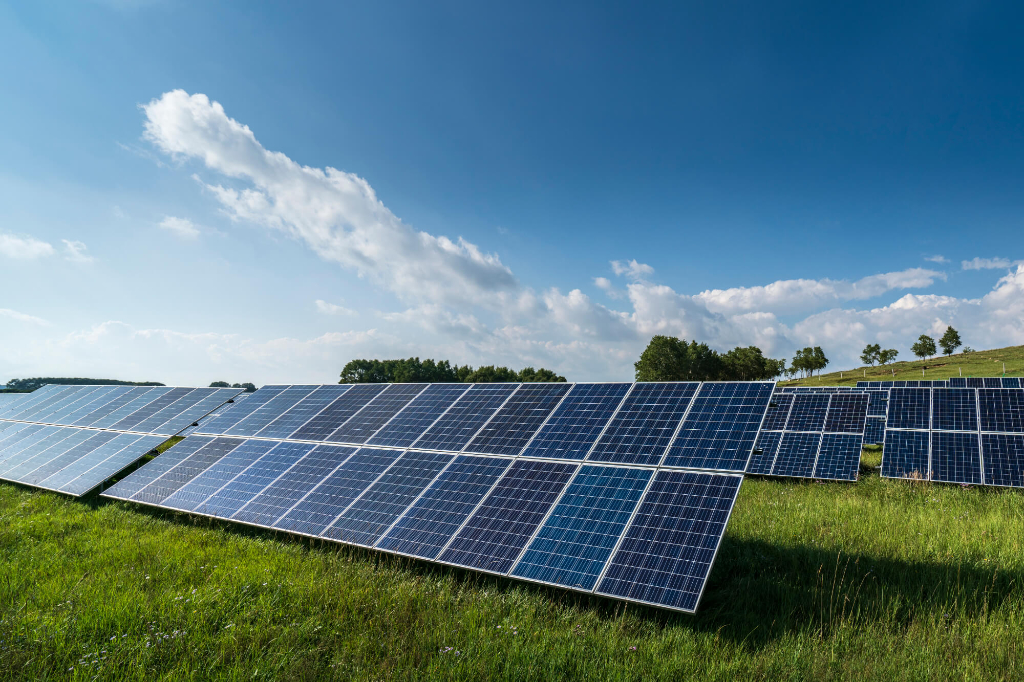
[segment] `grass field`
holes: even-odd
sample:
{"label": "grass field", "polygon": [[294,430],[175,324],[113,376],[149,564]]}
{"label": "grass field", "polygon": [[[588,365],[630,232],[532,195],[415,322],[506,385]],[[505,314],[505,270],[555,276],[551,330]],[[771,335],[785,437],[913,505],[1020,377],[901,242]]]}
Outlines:
{"label": "grass field", "polygon": [[1003,367],[1005,363],[1006,376],[1019,377],[1024,376],[1024,345],[1004,348],[948,356],[938,356],[924,361],[918,360],[894,363],[884,367],[865,367],[829,373],[814,377],[782,382],[782,385],[854,385],[859,380],[897,380],[944,379],[960,376],[1003,376]]}
{"label": "grass field", "polygon": [[878,478],[879,451],[867,450],[860,483],[849,485],[748,478],[744,483],[698,616],[687,616],[568,593],[392,557],[94,499],[79,501],[0,484],[0,677],[30,679],[503,679],[882,679],[1015,679],[1024,675],[1024,593],[1024,495],[1017,491],[906,483]]}

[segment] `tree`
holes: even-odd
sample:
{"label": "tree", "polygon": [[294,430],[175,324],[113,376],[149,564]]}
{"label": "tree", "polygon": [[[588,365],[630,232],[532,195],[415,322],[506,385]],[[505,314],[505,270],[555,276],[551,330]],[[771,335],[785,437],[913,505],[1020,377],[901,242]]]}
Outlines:
{"label": "tree", "polygon": [[103,379],[52,377],[38,377],[26,379],[12,379],[7,382],[6,387],[9,391],[30,392],[44,385],[50,384],[59,385],[109,385],[132,386],[165,386],[158,382],[137,382]]}
{"label": "tree", "polygon": [[875,362],[879,361],[879,356],[882,351],[879,344],[867,344],[861,356],[861,359],[864,364],[874,366]]}
{"label": "tree", "polygon": [[249,393],[257,391],[256,387],[253,383],[249,382],[242,383],[238,383],[232,384],[231,388],[240,388],[245,390],[243,391]]}
{"label": "tree", "polygon": [[532,367],[527,367],[519,372],[519,380],[524,383],[535,382],[565,382],[566,378],[551,371],[543,368],[536,370]]}
{"label": "tree", "polygon": [[634,363],[636,381],[674,381],[686,379],[689,371],[689,359],[688,348],[685,342],[679,338],[660,335],[655,335],[642,353],[638,361]]}
{"label": "tree", "polygon": [[792,362],[792,367],[802,372],[807,376],[813,376],[815,370],[819,371],[823,369],[830,363],[820,346],[806,347],[797,351]]}
{"label": "tree", "polygon": [[934,340],[932,337],[925,335],[921,335],[916,343],[912,345],[911,349],[913,353],[921,359],[925,359],[935,355],[937,351],[936,345]]}
{"label": "tree", "polygon": [[766,358],[758,347],[754,346],[738,347],[721,356],[722,368],[719,378],[726,380],[748,381],[769,380],[781,375],[785,368],[785,361]]}
{"label": "tree", "polygon": [[519,372],[506,367],[485,366],[475,369],[469,365],[462,366],[452,365],[448,360],[436,361],[430,359],[420,360],[417,356],[412,358],[391,360],[357,359],[349,361],[344,367],[340,376],[340,383],[439,383],[462,382],[566,382],[565,378],[548,369],[528,367]]}
{"label": "tree", "polygon": [[962,343],[958,331],[948,325],[947,328],[943,336],[939,339],[939,344],[942,348],[945,355],[950,356]]}
{"label": "tree", "polygon": [[896,359],[898,355],[898,350],[894,349],[883,349],[878,354],[878,359],[881,365],[887,365]]}
{"label": "tree", "polygon": [[208,386],[211,388],[229,388],[232,386],[228,382],[224,381],[214,381]]}

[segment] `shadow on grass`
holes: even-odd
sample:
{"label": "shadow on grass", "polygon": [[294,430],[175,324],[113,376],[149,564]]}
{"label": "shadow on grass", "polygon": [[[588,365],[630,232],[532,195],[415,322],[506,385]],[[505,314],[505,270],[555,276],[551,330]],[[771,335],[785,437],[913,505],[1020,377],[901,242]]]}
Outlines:
{"label": "shadow on grass", "polygon": [[738,540],[725,536],[696,616],[521,581],[355,547],[151,507],[118,502],[93,495],[82,501],[93,507],[109,504],[123,504],[133,512],[203,528],[220,529],[238,536],[300,544],[309,552],[331,553],[401,571],[419,579],[453,579],[466,586],[505,592],[524,589],[543,596],[554,607],[589,611],[602,620],[616,620],[628,614],[657,627],[682,627],[757,648],[789,634],[802,633],[827,637],[836,629],[848,626],[880,625],[900,631],[919,619],[979,618],[996,609],[1015,593],[1024,575],[965,563],[911,562],[858,554],[849,554],[807,546],[779,546],[756,540]]}

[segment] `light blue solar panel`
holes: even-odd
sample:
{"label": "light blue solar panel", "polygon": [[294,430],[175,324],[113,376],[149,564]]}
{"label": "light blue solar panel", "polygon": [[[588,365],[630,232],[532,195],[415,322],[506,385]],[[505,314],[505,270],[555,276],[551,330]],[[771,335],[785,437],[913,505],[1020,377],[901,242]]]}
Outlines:
{"label": "light blue solar panel", "polygon": [[319,387],[300,401],[296,405],[279,416],[258,432],[256,436],[260,437],[285,439],[301,427],[349,389],[350,385],[334,384]]}
{"label": "light blue solar panel", "polygon": [[109,428],[134,413],[140,410],[171,390],[167,387],[150,387],[137,394],[129,401],[111,411],[90,420],[89,426],[95,428]]}
{"label": "light blue solar panel", "polygon": [[575,384],[523,452],[521,456],[580,460],[584,458],[632,385],[621,383],[605,383],[601,384]]}
{"label": "light blue solar panel", "polygon": [[943,389],[934,389],[932,393],[932,428],[936,430],[951,431],[978,431],[977,406],[977,389],[957,388]]}
{"label": "light blue solar panel", "polygon": [[172,494],[204,472],[244,441],[236,438],[215,438],[130,497],[132,501],[148,504],[159,505]]}
{"label": "light blue solar panel", "polygon": [[460,397],[470,388],[472,384],[431,384],[366,442],[370,445],[398,447],[409,447]]}
{"label": "light blue solar panel", "polygon": [[160,505],[169,508],[208,514],[203,504],[224,486],[229,483],[239,474],[278,444],[272,441],[246,440],[164,500]]}
{"label": "light blue solar panel", "polygon": [[14,448],[26,447],[32,440],[44,437],[45,430],[53,428],[35,424],[24,424],[17,431],[0,440],[0,463],[6,460],[6,458],[18,451]]}
{"label": "light blue solar panel", "polygon": [[869,401],[869,395],[862,394],[836,394],[832,396],[829,405],[828,413],[823,431],[831,433],[863,434]]}
{"label": "light blue solar panel", "polygon": [[70,423],[77,426],[93,426],[95,423],[142,396],[152,389],[149,387],[125,387],[127,389],[112,400],[108,401],[76,419]]}
{"label": "light blue solar panel", "polygon": [[173,388],[138,410],[122,419],[109,427],[111,430],[134,431],[137,426],[187,394],[194,390],[187,388]]}
{"label": "light blue solar panel", "polygon": [[186,391],[176,399],[153,412],[144,418],[135,422],[129,430],[141,432],[156,433],[159,427],[191,407],[217,389],[204,389],[182,389]]}
{"label": "light blue solar panel", "polygon": [[35,451],[30,455],[23,455],[3,463],[0,467],[0,477],[10,481],[26,482],[22,479],[27,475],[66,452],[75,448],[90,438],[97,432],[67,428],[62,430],[63,438],[44,449]]}
{"label": "light blue solar panel", "polygon": [[417,497],[436,477],[443,468],[453,459],[454,455],[427,452],[407,451],[343,513],[323,532],[321,536],[351,544],[372,547],[402,513],[415,501]]}
{"label": "light blue solar panel", "polygon": [[[86,388],[82,386],[61,386],[55,387],[46,393],[30,401],[26,404],[20,404],[4,412],[4,419],[31,421],[30,416],[44,410],[50,406],[66,400],[72,395]],[[30,395],[34,397],[42,388]]]}
{"label": "light blue solar panel", "polygon": [[[150,433],[174,435],[193,425],[200,419],[224,404],[228,400],[241,393],[241,389],[226,388],[216,388],[214,389],[197,389],[203,392],[195,397],[199,399],[187,406],[183,404],[175,406],[165,415],[167,419],[162,423],[146,430]],[[141,425],[135,428],[140,430]]]}
{"label": "light blue solar panel", "polygon": [[33,409],[27,409],[17,415],[10,416],[11,419],[49,423],[53,423],[49,418],[53,415],[58,415],[67,410],[71,409],[81,400],[87,400],[88,396],[96,390],[97,386],[73,386],[62,392],[52,400],[41,403]]}
{"label": "light blue solar panel", "polygon": [[202,508],[207,514],[224,518],[230,518],[313,448],[312,444],[282,442],[262,456],[202,504]]}
{"label": "light blue solar panel", "polygon": [[632,464],[656,465],[660,462],[699,385],[696,381],[675,383],[636,383],[626,398],[587,458],[592,461]]}
{"label": "light blue solar panel", "polygon": [[103,386],[89,396],[87,400],[77,403],[75,408],[64,412],[60,417],[59,424],[74,425],[79,419],[104,406],[117,401],[119,397],[129,392],[130,387],[124,386]]}
{"label": "light blue solar panel", "polygon": [[359,450],[328,476],[299,503],[274,524],[275,528],[301,534],[319,536],[345,509],[354,500],[382,474],[387,470],[402,453],[398,450],[387,450],[363,447]]}
{"label": "light blue solar panel", "polygon": [[988,432],[1024,433],[1024,390],[1018,389],[978,389],[979,408],[981,419],[981,430]]}
{"label": "light blue solar panel", "polygon": [[819,479],[850,481],[857,480],[863,443],[863,436],[859,434],[845,433],[823,433],[818,456],[815,464],[813,477]]}
{"label": "light blue solar panel", "polygon": [[760,426],[771,398],[774,385],[768,382],[716,382],[702,384],[662,464],[664,466],[743,472],[746,468]]}
{"label": "light blue solar panel", "polygon": [[929,466],[930,434],[925,431],[898,431],[887,428],[883,451],[882,476],[893,478],[909,478],[927,480],[929,476]]}
{"label": "light blue solar panel", "polygon": [[[118,441],[118,438],[95,450],[39,484],[39,487],[54,489],[73,496],[82,496],[97,488],[105,481],[118,475],[128,467],[136,463],[147,454],[151,453],[165,440],[162,436],[150,435],[123,434],[134,440],[103,459],[104,449]],[[68,481],[58,488],[51,483],[58,477]],[[75,478],[71,475],[81,469],[82,473]]]}
{"label": "light blue solar panel", "polygon": [[70,414],[83,406],[90,404],[95,398],[103,396],[107,387],[91,386],[82,386],[80,390],[74,393],[68,391],[65,399],[33,413],[25,420],[56,424],[61,424],[63,415]]}
{"label": "light blue solar panel", "polygon": [[412,446],[418,449],[430,449],[452,451],[461,451],[481,427],[492,417],[518,386],[518,384],[494,384],[475,384],[432,426]]}
{"label": "light blue solar panel", "polygon": [[654,470],[588,465],[582,467],[511,572],[512,576],[588,591],[593,588],[651,477]]}
{"label": "light blue solar panel", "polygon": [[772,473],[774,475],[792,477],[812,477],[816,460],[822,437],[821,433],[793,432],[786,432],[781,440]]}
{"label": "light blue solar panel", "polygon": [[292,434],[289,438],[299,440],[323,441],[332,433],[385,389],[388,385],[376,384],[357,384],[336,399],[306,424]]}
{"label": "light blue solar panel", "polygon": [[747,467],[747,473],[767,475],[771,474],[783,432],[779,431],[761,431],[758,436],[753,453]]}
{"label": "light blue solar panel", "polygon": [[557,462],[520,460],[515,462],[504,477],[499,481],[440,556],[439,561],[489,572],[503,574],[507,573],[574,473],[578,465]]}
{"label": "light blue solar panel", "polygon": [[377,544],[378,549],[429,559],[434,559],[499,478],[512,463],[511,459],[484,457],[459,456],[427,489],[419,499]]}
{"label": "light blue solar panel", "polygon": [[697,606],[743,477],[661,470],[652,482],[596,590],[600,594],[693,612]]}
{"label": "light blue solar panel", "polygon": [[885,428],[886,424],[884,418],[878,418],[870,417],[865,420],[865,425],[864,444],[877,445],[884,443]]}
{"label": "light blue solar panel", "polygon": [[517,455],[526,445],[571,387],[571,384],[563,383],[548,384],[544,383],[525,383],[516,390],[504,405],[480,431],[466,447],[464,451],[484,454]]}
{"label": "light blue solar panel", "polygon": [[794,394],[790,393],[776,393],[772,397],[765,415],[761,430],[768,431],[779,431],[784,430],[794,398]]}
{"label": "light blue solar panel", "polygon": [[825,421],[831,396],[817,393],[801,393],[795,395],[786,428],[787,431],[817,432],[823,431]]}
{"label": "light blue solar panel", "polygon": [[9,449],[0,455],[0,478],[4,477],[7,472],[30,460],[57,444],[63,441],[75,432],[75,430],[59,427],[48,427],[45,431],[41,432],[41,436],[25,442],[26,446]]}
{"label": "light blue solar panel", "polygon": [[363,444],[404,407],[426,388],[426,384],[404,383],[406,384],[393,384],[388,387],[325,439],[326,441],[358,444]]}
{"label": "light blue solar panel", "polygon": [[930,429],[930,389],[912,388],[891,388],[888,404],[887,423],[887,429]]}
{"label": "light blue solar panel", "polygon": [[285,514],[319,483],[355,452],[357,448],[328,445],[315,446],[309,445],[309,452],[294,465],[235,514],[232,519],[242,522],[258,525],[270,526]]}
{"label": "light blue solar panel", "polygon": [[985,471],[985,481],[986,485],[1024,487],[1024,435],[982,434],[982,448]]}
{"label": "light blue solar panel", "polygon": [[225,435],[244,437],[253,436],[300,402],[316,390],[316,386],[306,385],[293,385],[281,391],[271,399],[258,407],[247,416],[226,430]]}
{"label": "light blue solar panel", "polygon": [[932,464],[932,480],[946,482],[974,484],[981,484],[980,443],[978,433],[947,432],[937,431],[932,434],[931,444]]}
{"label": "light blue solar panel", "polygon": [[216,418],[204,424],[200,433],[206,433],[216,435],[224,434],[234,426],[277,396],[289,386],[285,385],[272,385],[260,388],[241,403],[233,405],[230,410],[225,410]]}
{"label": "light blue solar panel", "polygon": [[[62,490],[82,483],[88,473],[113,457],[127,450],[127,454],[134,454],[140,448],[148,447],[135,460],[146,454],[160,443],[163,439],[157,436],[141,436],[137,434],[121,434],[38,483],[39,487],[57,490]],[[147,465],[139,469],[123,479],[106,492],[106,496],[122,499],[126,499],[160,475],[168,468],[178,461],[178,455],[170,456],[163,460],[167,453]],[[185,452],[189,448],[182,448],[181,458],[186,457]],[[154,440],[156,445],[149,445]]]}

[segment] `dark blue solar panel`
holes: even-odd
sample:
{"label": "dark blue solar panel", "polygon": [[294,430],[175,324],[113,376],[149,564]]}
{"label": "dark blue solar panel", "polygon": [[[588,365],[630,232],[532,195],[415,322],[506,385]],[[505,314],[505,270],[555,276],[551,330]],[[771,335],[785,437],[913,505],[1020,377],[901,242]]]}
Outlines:
{"label": "dark blue solar panel", "polygon": [[521,456],[583,460],[629,389],[631,384],[615,383],[598,384],[575,384],[527,447]]}
{"label": "dark blue solar panel", "polygon": [[495,486],[438,559],[443,562],[501,574],[507,573],[577,468],[575,464],[518,460]]}
{"label": "dark blue solar panel", "polygon": [[781,441],[772,474],[778,476],[809,477],[813,475],[815,461],[817,456],[821,440],[821,433],[786,432]]}
{"label": "dark blue solar panel", "polygon": [[767,409],[761,429],[765,431],[779,431],[784,430],[794,398],[794,394],[790,393],[776,393],[772,398]]}
{"label": "dark blue solar panel", "polygon": [[204,507],[204,502],[278,443],[271,441],[247,440],[162,502],[162,506],[200,513],[208,513]]}
{"label": "dark blue solar panel", "polygon": [[672,471],[662,471],[657,474],[597,588],[596,593],[694,612],[698,603],[742,479],[742,477]]}
{"label": "dark blue solar panel", "polygon": [[311,444],[285,442],[278,444],[203,503],[200,507],[204,513],[224,518],[230,518],[240,509],[284,473],[312,448]]}
{"label": "dark blue solar panel", "polygon": [[249,415],[239,421],[225,431],[226,435],[245,437],[253,436],[315,391],[316,387],[309,385],[293,385],[281,391],[271,399],[251,411]]}
{"label": "dark blue solar panel", "polygon": [[887,429],[922,429],[926,430],[930,428],[930,389],[912,388],[893,388],[890,392],[887,415]]}
{"label": "dark blue solar panel", "polygon": [[225,433],[237,424],[288,388],[288,385],[275,385],[271,386],[264,386],[240,403],[232,405],[231,409],[225,410],[217,417],[204,424],[202,433],[221,434]]}
{"label": "dark blue solar panel", "polygon": [[208,437],[194,436],[186,439],[166,451],[145,466],[138,469],[106,491],[103,496],[127,500],[148,485],[185,459],[213,440]]}
{"label": "dark blue solar panel", "polygon": [[1018,389],[979,389],[978,393],[981,422],[981,430],[988,432],[999,432],[1020,433],[1024,432],[1024,390]]}
{"label": "dark blue solar panel", "polygon": [[362,444],[426,388],[426,384],[416,384],[408,383],[390,385],[328,437],[327,441]]}
{"label": "dark blue solar panel", "polygon": [[22,482],[31,485],[35,485],[55,474],[81,458],[117,437],[118,433],[105,431],[85,431],[88,437],[75,446],[62,451],[60,455],[50,460],[21,478]]}
{"label": "dark blue solar panel", "polygon": [[336,399],[352,387],[349,385],[326,385],[316,389],[256,433],[257,437],[286,439]]}
{"label": "dark blue solar panel", "polygon": [[985,481],[986,485],[1024,487],[1024,435],[982,434],[982,448],[985,472]]}
{"label": "dark blue solar panel", "polygon": [[459,456],[429,487],[420,498],[404,515],[377,545],[379,549],[430,559],[434,559],[499,478],[511,464],[513,460],[500,458]]}
{"label": "dark blue solar panel", "polygon": [[408,447],[428,429],[450,406],[470,388],[470,384],[431,384],[366,442],[370,445],[398,447]]}
{"label": "dark blue solar panel", "polygon": [[1005,377],[1001,379],[1001,388],[1008,388],[1017,389],[1022,387],[1021,380],[1020,378],[1009,378]]}
{"label": "dark blue solar panel", "polygon": [[455,451],[461,450],[479,430],[497,411],[518,386],[517,384],[474,384],[447,412],[414,443],[415,448]]}
{"label": "dark blue solar panel", "polygon": [[417,497],[435,478],[442,469],[453,459],[454,455],[427,452],[407,451],[328,528],[323,532],[321,536],[352,544],[371,547],[390,527],[399,516],[415,501]]}
{"label": "dark blue solar panel", "polygon": [[853,481],[857,479],[859,468],[863,442],[863,438],[860,434],[838,433],[825,433],[822,437],[820,449],[814,470],[814,478],[836,480]]}
{"label": "dark blue solar panel", "polygon": [[822,431],[826,418],[830,396],[826,394],[802,393],[794,395],[794,402],[790,412],[786,428],[787,431]]}
{"label": "dark blue solar panel", "polygon": [[981,469],[979,453],[980,447],[978,433],[956,433],[937,431],[932,433],[932,480],[945,482],[981,484]]}
{"label": "dark blue solar panel", "polygon": [[753,453],[747,467],[747,473],[770,475],[783,433],[779,431],[761,431],[758,436]]}
{"label": "dark blue solar panel", "polygon": [[978,431],[977,408],[977,393],[975,389],[957,388],[933,389],[932,398],[932,428],[936,430],[951,431]]}
{"label": "dark blue solar panel", "polygon": [[983,388],[985,383],[983,378],[971,377],[966,378],[966,386],[969,388]]}
{"label": "dark blue solar panel", "polygon": [[402,454],[400,450],[386,450],[371,448],[362,448],[349,458],[327,477],[299,503],[273,525],[277,528],[301,534],[318,536],[369,486]]}
{"label": "dark blue solar panel", "polygon": [[636,383],[588,457],[592,461],[654,465],[659,463],[699,385],[695,382],[679,383]]}
{"label": "dark blue solar panel", "polygon": [[867,394],[834,394],[831,399],[825,424],[824,431],[830,433],[863,434],[869,399]]}
{"label": "dark blue solar panel", "polygon": [[1001,378],[997,377],[986,377],[982,379],[984,388],[1002,388],[1002,383]]}
{"label": "dark blue solar panel", "polygon": [[527,383],[519,387],[502,407],[480,431],[466,447],[465,451],[474,453],[515,455],[519,453],[572,386],[565,383],[550,384],[538,383]]}
{"label": "dark blue solar panel", "polygon": [[224,438],[215,438],[210,442],[172,468],[141,490],[132,496],[132,501],[156,505],[161,504],[165,499],[202,473],[241,443],[240,439]]}
{"label": "dark blue solar panel", "polygon": [[339,427],[387,387],[387,384],[357,384],[335,400],[301,428],[292,434],[290,438],[300,440],[323,441]]}
{"label": "dark blue solar panel", "polygon": [[301,458],[269,486],[233,515],[233,520],[256,525],[271,526],[297,504],[325,478],[354,453],[356,449],[338,446],[314,446],[310,444]]}
{"label": "dark blue solar panel", "polygon": [[894,478],[911,478],[925,480],[929,478],[929,433],[920,431],[895,431],[887,428],[884,445],[882,467],[882,476]]}
{"label": "dark blue solar panel", "polygon": [[967,379],[963,377],[956,377],[948,379],[948,387],[953,388],[968,388]]}
{"label": "dark blue solar panel", "polygon": [[889,391],[880,389],[878,390],[872,390],[868,391],[870,398],[867,415],[870,416],[885,417],[887,412],[887,408]]}
{"label": "dark blue solar panel", "polygon": [[703,383],[663,461],[663,466],[709,469],[741,472],[745,470],[760,426],[775,386],[769,382]]}
{"label": "dark blue solar panel", "polygon": [[581,468],[511,573],[517,577],[589,591],[593,588],[654,471],[619,467],[603,467],[587,465]]}
{"label": "dark blue solar panel", "polygon": [[884,440],[886,422],[884,418],[874,418],[870,417],[865,420],[865,426],[864,443],[872,445],[882,444]]}

